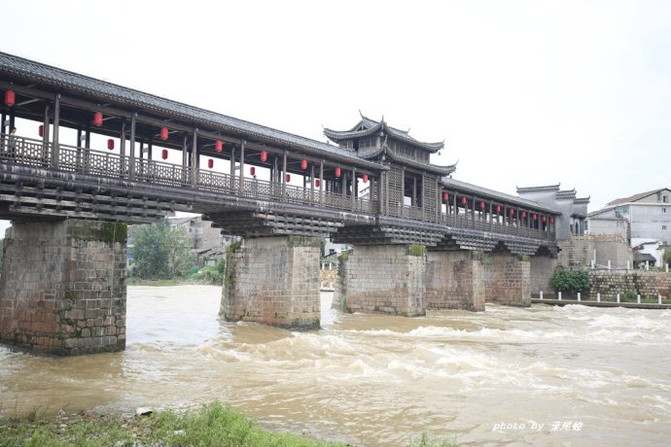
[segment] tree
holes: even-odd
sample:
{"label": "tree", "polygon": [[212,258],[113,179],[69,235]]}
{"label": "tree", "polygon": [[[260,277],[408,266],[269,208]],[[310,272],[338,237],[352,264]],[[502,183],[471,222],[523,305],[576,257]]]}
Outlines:
{"label": "tree", "polygon": [[133,245],[130,251],[134,260],[133,275],[143,279],[168,279],[183,275],[189,269],[193,262],[193,256],[190,250],[186,232],[182,227],[172,228],[167,218],[155,224],[134,226],[129,230]]}
{"label": "tree", "polygon": [[671,264],[671,247],[667,247],[663,255],[663,263],[666,264]]}

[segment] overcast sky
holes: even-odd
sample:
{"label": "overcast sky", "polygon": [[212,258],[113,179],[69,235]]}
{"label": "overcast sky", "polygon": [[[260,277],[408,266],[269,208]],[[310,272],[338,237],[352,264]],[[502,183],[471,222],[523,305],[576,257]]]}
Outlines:
{"label": "overcast sky", "polygon": [[403,1],[167,1],[25,1],[3,2],[0,47],[3,51],[268,126],[324,141],[322,126],[337,129],[351,128],[359,119],[359,111],[373,119],[381,119],[423,141],[445,141],[446,149],[431,159],[434,164],[459,163],[454,178],[515,195],[515,187],[561,183],[563,189],[576,189],[579,196],[591,196],[590,212],[616,198],[671,185],[671,1]]}

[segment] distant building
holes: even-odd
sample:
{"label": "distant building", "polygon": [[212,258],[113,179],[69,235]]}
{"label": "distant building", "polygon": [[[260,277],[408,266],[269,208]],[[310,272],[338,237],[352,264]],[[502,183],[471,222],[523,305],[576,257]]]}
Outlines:
{"label": "distant building", "polygon": [[169,220],[172,227],[180,227],[184,229],[188,239],[190,248],[197,257],[200,263],[205,263],[211,258],[223,254],[225,246],[237,241],[239,237],[227,235],[222,235],[220,229],[212,227],[212,222],[207,221],[203,221],[200,215],[196,216],[171,218]]}
{"label": "distant building", "polygon": [[556,232],[557,242],[565,241],[570,239],[571,235],[581,235],[585,233],[587,229],[586,219],[588,210],[587,209],[590,199],[590,197],[578,198],[575,189],[571,190],[560,190],[560,184],[555,185],[528,187],[518,187],[517,192],[520,197],[540,203],[554,209],[561,211],[561,215],[557,217]]}
{"label": "distant building", "polygon": [[671,239],[671,190],[666,187],[654,190],[640,193],[627,197],[614,200],[601,209],[589,214],[590,234],[624,234],[632,247],[637,247],[644,243],[652,241],[658,241],[664,246],[669,246]]}

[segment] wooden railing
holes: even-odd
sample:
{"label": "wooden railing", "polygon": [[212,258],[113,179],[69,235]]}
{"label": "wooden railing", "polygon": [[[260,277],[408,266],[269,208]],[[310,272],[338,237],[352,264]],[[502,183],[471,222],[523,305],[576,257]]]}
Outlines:
{"label": "wooden railing", "polygon": [[[200,169],[194,183],[189,168],[167,162],[122,156],[117,153],[100,151],[61,144],[58,147],[58,160],[53,160],[53,143],[45,144],[40,140],[5,134],[0,137],[0,159],[19,165],[36,166],[64,171],[125,179],[165,186],[190,187],[196,190],[228,194],[250,198],[316,206],[372,215],[379,213],[379,203],[370,199],[321,190],[311,186],[303,187],[246,177],[240,184],[240,178],[206,169]],[[428,212],[419,207],[394,205],[389,204],[385,214],[389,216],[444,224],[449,226],[501,233],[546,240],[554,240],[554,232],[480,219],[476,216]]]}

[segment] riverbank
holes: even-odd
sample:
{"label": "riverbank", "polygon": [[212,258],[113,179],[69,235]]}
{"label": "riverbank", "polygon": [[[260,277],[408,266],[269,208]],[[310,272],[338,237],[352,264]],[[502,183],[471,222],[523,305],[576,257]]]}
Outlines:
{"label": "riverbank", "polygon": [[90,412],[68,417],[62,413],[53,419],[42,418],[36,410],[21,418],[0,419],[0,446],[34,445],[65,446],[75,445],[98,446],[136,446],[183,445],[216,446],[228,445],[265,446],[277,445],[314,447],[321,446],[342,446],[346,445],[311,439],[288,433],[271,433],[262,429],[254,422],[243,415],[215,401],[197,411],[182,413],[171,411],[165,411],[147,416],[126,417],[118,415],[96,414]]}
{"label": "riverbank", "polygon": [[[264,430],[254,421],[218,402],[214,402],[196,411],[183,413],[168,411],[133,417],[89,412],[68,416],[61,412],[54,418],[45,418],[36,409],[25,416],[6,419],[0,416],[0,447],[29,446],[41,446],[46,445],[55,447],[76,445],[97,446],[160,446],[167,445],[232,446],[243,445],[253,447],[281,446],[292,447],[346,447],[352,444],[336,443],[318,439],[310,439],[310,434],[307,430],[300,435],[288,433],[274,433]],[[410,445],[414,447],[450,447],[455,445],[448,441],[435,439],[425,434]]]}

